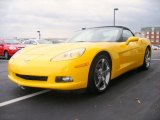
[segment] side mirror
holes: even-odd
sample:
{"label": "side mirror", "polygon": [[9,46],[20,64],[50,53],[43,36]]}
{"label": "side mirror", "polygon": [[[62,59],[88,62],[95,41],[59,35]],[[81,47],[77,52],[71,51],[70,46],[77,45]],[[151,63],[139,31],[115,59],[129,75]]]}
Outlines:
{"label": "side mirror", "polygon": [[126,42],[127,46],[130,42],[135,42],[139,40],[139,38],[137,37],[129,37],[127,41]]}
{"label": "side mirror", "polygon": [[3,44],[0,44],[0,46],[3,46]]}

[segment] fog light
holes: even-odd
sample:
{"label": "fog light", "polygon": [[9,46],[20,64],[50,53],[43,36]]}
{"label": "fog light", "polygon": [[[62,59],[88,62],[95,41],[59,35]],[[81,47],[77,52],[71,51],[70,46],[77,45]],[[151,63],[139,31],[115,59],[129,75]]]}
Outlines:
{"label": "fog light", "polygon": [[72,77],[68,76],[60,76],[56,77],[55,81],[58,82],[73,82],[73,81]]}

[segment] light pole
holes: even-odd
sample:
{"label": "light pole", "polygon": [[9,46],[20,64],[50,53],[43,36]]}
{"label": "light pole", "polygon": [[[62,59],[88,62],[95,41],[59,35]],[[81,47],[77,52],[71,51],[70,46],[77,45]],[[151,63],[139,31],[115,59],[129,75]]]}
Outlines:
{"label": "light pole", "polygon": [[37,31],[37,32],[39,36],[39,40],[41,37],[40,31]]}
{"label": "light pole", "polygon": [[115,26],[115,11],[120,9],[116,8],[114,8],[114,19],[113,23],[114,21],[113,25]]}

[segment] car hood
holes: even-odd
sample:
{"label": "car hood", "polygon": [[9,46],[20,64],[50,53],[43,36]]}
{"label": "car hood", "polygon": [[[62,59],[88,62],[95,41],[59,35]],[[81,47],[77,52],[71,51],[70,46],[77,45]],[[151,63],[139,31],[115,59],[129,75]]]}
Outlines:
{"label": "car hood", "polygon": [[87,51],[90,49],[96,49],[100,47],[103,48],[101,47],[111,46],[107,44],[111,44],[106,42],[105,43],[103,42],[95,42],[97,43],[89,42],[80,42],[78,43],[63,43],[57,44],[45,45],[41,45],[31,46],[24,48],[21,52],[16,55],[17,59],[15,59],[19,61],[23,60],[22,61],[27,59],[28,61],[28,59],[32,61],[47,61],[56,56],[63,53],[68,51],[71,50],[79,48],[86,48],[86,52]]}
{"label": "car hood", "polygon": [[82,42],[84,43],[64,43],[56,44],[46,45],[42,45],[30,46],[25,49],[24,50],[23,54],[32,55],[53,55],[51,56],[55,55],[68,51],[73,49],[82,48],[90,48],[90,47],[98,44],[96,43]]}

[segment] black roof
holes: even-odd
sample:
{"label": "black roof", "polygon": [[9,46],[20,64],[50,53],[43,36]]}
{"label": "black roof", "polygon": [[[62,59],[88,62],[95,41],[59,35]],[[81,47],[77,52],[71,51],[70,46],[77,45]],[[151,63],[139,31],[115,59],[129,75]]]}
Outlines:
{"label": "black roof", "polygon": [[82,30],[91,29],[97,28],[101,28],[112,27],[125,29],[130,30],[129,28],[122,26],[98,26],[100,27],[96,27],[86,28],[82,28]]}

